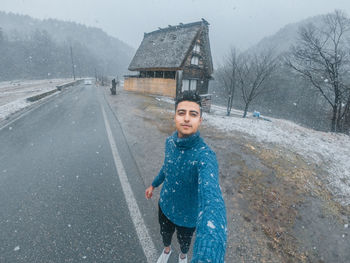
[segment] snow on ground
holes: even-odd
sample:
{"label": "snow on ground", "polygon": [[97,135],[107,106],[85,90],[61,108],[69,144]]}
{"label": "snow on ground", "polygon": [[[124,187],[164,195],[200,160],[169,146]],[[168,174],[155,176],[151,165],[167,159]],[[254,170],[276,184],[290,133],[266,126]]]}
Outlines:
{"label": "snow on ground", "polygon": [[299,154],[307,160],[317,164],[330,174],[327,179],[329,188],[340,202],[344,205],[350,205],[350,137],[346,135],[328,132],[323,132],[317,131],[300,126],[290,121],[281,119],[267,118],[272,121],[254,118],[242,118],[243,112],[234,109],[234,116],[224,116],[226,111],[224,107],[214,106],[212,114],[204,114],[204,118],[207,123],[221,130],[228,131],[237,131],[247,135],[252,136],[259,142],[267,144],[272,143],[283,147]]}
{"label": "snow on ground", "polygon": [[[344,205],[350,205],[350,137],[346,135],[328,132],[317,131],[303,127],[287,120],[271,118],[263,118],[265,117],[257,118],[251,117],[253,113],[248,113],[249,118],[242,118],[243,111],[232,109],[231,116],[226,116],[226,107],[212,105],[210,114],[203,113],[204,122],[226,132],[236,131],[246,135],[254,137],[258,142],[266,144],[275,144],[286,149],[297,153],[304,157],[306,161],[315,163],[328,173],[328,177],[323,179],[327,180],[329,189],[336,197],[338,201]],[[170,103],[174,103],[174,100],[166,97],[157,97],[161,100]],[[271,121],[263,120],[266,119]]]}
{"label": "snow on ground", "polygon": [[0,121],[7,118],[10,115],[32,104],[32,102],[28,102],[25,98],[21,99],[18,99],[16,100],[1,106],[0,107]]}
{"label": "snow on ground", "polygon": [[5,119],[12,114],[36,102],[27,102],[26,98],[33,96],[50,91],[56,89],[56,86],[67,82],[67,79],[51,79],[49,80],[30,80],[20,81],[22,80],[12,81],[0,82],[0,121]]}

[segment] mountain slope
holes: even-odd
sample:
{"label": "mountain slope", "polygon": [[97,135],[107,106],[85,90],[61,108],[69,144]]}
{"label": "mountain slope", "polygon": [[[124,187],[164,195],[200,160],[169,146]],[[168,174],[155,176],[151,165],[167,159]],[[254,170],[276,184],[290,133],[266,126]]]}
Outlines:
{"label": "mountain slope", "polygon": [[317,25],[321,24],[324,17],[324,15],[319,15],[317,16],[311,17],[303,20],[299,22],[286,25],[273,35],[265,37],[255,45],[248,49],[247,52],[255,51],[256,52],[272,48],[276,53],[282,53],[288,50],[292,44],[295,44],[298,38],[298,32],[300,27],[306,25],[310,23]]}
{"label": "mountain slope", "polygon": [[127,73],[127,67],[131,59],[134,52],[134,49],[120,40],[107,34],[102,29],[87,26],[73,22],[67,22],[54,19],[47,19],[43,20],[32,18],[26,15],[20,15],[2,12],[0,10],[0,27],[10,40],[29,39],[35,31],[46,31],[55,43],[62,46],[79,45],[86,47],[96,59],[101,61],[100,69],[101,73],[112,75]]}

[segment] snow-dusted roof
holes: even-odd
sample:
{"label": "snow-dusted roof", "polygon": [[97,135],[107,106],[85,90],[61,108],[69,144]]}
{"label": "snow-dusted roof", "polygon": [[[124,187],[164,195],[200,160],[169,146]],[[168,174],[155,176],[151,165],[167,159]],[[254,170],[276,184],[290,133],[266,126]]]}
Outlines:
{"label": "snow-dusted roof", "polygon": [[161,69],[165,68],[170,69],[177,69],[181,68],[190,49],[203,28],[208,26],[208,22],[203,19],[202,21],[186,24],[182,24],[175,26],[170,26],[167,28],[157,30],[149,33],[145,33],[144,38],[133,59],[130,64],[129,70],[134,71],[148,69]]}

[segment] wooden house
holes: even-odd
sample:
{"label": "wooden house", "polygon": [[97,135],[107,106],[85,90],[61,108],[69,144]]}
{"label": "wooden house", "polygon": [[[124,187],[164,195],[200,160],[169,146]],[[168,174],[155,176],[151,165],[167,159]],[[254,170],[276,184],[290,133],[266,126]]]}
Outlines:
{"label": "wooden house", "polygon": [[129,71],[138,71],[137,75],[130,76],[125,76],[124,83],[124,90],[174,97],[186,90],[195,90],[200,94],[208,94],[208,89],[209,81],[213,72],[213,66],[209,40],[209,24],[206,20],[202,19],[202,21],[186,24],[181,24],[174,26],[169,26],[149,33],[145,33],[142,42],[129,66]]}

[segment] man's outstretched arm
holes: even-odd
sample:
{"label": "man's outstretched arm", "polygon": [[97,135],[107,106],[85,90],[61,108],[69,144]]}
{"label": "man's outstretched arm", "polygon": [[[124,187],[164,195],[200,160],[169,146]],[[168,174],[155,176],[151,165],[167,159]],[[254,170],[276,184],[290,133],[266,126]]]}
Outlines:
{"label": "man's outstretched arm", "polygon": [[192,263],[204,262],[223,263],[224,261],[226,246],[227,225],[226,216],[226,211],[224,202],[219,184],[218,175],[218,167],[216,157],[214,152],[210,151],[202,155],[202,157],[198,164],[198,190],[199,212],[196,229],[196,237],[192,259]]}
{"label": "man's outstretched arm", "polygon": [[[165,178],[164,167],[164,162],[163,165],[160,171],[156,177],[154,179],[151,185],[146,189],[145,194],[146,199],[150,199],[152,197],[154,188],[158,187],[161,183],[162,184]],[[167,149],[167,144],[168,140],[166,140],[165,147],[165,154]]]}

